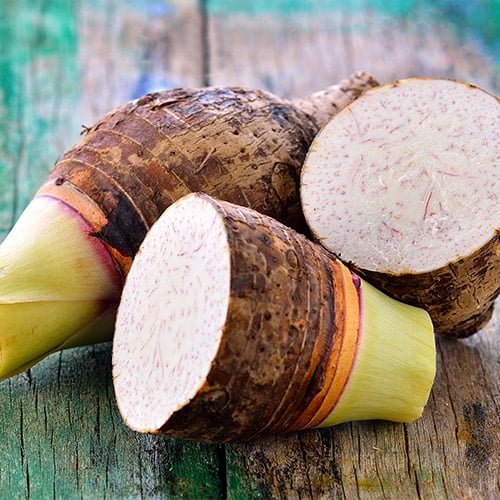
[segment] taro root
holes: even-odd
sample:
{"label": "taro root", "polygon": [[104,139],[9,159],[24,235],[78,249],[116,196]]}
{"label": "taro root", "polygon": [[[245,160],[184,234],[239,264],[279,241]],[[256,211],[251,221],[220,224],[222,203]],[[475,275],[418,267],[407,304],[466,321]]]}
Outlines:
{"label": "taro root", "polygon": [[426,311],[391,299],[355,275],[327,250],[286,226],[251,209],[216,200],[204,194],[190,194],[170,206],[149,231],[138,252],[126,280],[118,312],[113,347],[113,378],[117,405],[126,424],[136,431],[211,442],[246,440],[270,434],[331,425],[353,420],[380,419],[404,422],[420,418],[435,376],[435,348],[432,324]]}
{"label": "taro root", "polygon": [[441,79],[419,79],[415,78],[389,83],[368,91],[358,100],[346,107],[327,124],[313,141],[302,171],[301,196],[304,214],[315,239],[346,262],[359,274],[394,298],[424,308],[430,313],[436,332],[455,337],[469,336],[483,327],[490,318],[500,289],[500,141],[499,98],[470,84]]}
{"label": "taro root", "polygon": [[122,285],[136,251],[151,225],[171,203],[187,193],[198,190],[254,208],[305,230],[299,199],[300,169],[310,143],[324,121],[365,89],[377,84],[367,73],[357,73],[338,85],[295,103],[260,90],[218,87],[195,89],[176,89],[150,94],[119,107],[86,131],[85,138],[62,156],[0,248],[0,380],[25,370],[50,353],[66,347],[111,340],[112,324]]}

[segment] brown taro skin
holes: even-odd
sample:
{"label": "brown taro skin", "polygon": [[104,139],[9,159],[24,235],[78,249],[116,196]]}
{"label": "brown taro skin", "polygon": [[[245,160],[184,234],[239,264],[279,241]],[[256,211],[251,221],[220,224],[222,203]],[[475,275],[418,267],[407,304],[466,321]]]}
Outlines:
{"label": "brown taro skin", "polygon": [[342,329],[338,324],[343,312],[337,310],[336,295],[339,285],[334,278],[334,267],[343,265],[331,254],[302,235],[269,218],[248,209],[242,210],[220,201],[218,210],[224,213],[231,267],[230,300],[220,346],[205,382],[191,401],[173,414],[158,432],[172,437],[211,442],[243,441],[295,429],[304,410],[322,389],[328,374],[326,369],[330,353],[335,352],[335,345],[342,342]]}
{"label": "brown taro skin", "polygon": [[122,106],[109,114],[88,131],[83,140],[62,157],[48,177],[51,191],[57,196],[64,190],[75,190],[85,194],[104,214],[104,225],[95,228],[95,234],[117,252],[125,262],[135,254],[148,229],[167,207],[179,198],[193,191],[202,191],[255,209],[287,222],[298,210],[298,178],[303,159],[316,130],[313,119],[264,91],[235,88],[209,88],[205,89],[179,89],[151,94]]}
{"label": "brown taro skin", "polygon": [[86,128],[83,139],[62,156],[37,194],[55,196],[75,208],[94,229],[94,235],[104,242],[122,274],[126,275],[133,257],[148,230],[168,206],[186,194],[198,191],[251,208],[275,218],[300,231],[307,232],[300,205],[299,190],[300,171],[307,151],[324,118],[324,108],[331,114],[377,82],[369,75],[361,72],[330,88],[325,95],[327,101],[318,120],[314,115],[320,110],[318,93],[312,104],[306,99],[292,103],[265,91],[233,87],[212,87],[193,89],[175,89],[152,93],[121,106],[108,114],[91,128]]}

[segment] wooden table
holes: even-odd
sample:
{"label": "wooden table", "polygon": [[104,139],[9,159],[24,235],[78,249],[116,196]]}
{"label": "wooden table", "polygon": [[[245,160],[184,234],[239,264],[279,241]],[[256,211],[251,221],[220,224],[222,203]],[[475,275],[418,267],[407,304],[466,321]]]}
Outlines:
{"label": "wooden table", "polygon": [[[79,139],[79,131],[118,104],[158,88],[212,84],[238,84],[261,87],[287,97],[305,95],[363,68],[383,81],[412,76],[443,76],[466,80],[498,94],[500,87],[500,34],[498,1],[324,1],[134,0],[96,0],[4,1],[0,13],[0,231],[4,237],[58,156]],[[27,372],[0,384],[0,498],[260,498],[499,498],[500,315],[498,309],[486,329],[464,342],[438,338],[438,375],[423,417],[414,423],[358,422],[329,429],[290,434],[245,444],[209,445],[137,434],[125,427],[116,409],[111,378],[111,348],[109,344],[70,350],[51,356]]]}

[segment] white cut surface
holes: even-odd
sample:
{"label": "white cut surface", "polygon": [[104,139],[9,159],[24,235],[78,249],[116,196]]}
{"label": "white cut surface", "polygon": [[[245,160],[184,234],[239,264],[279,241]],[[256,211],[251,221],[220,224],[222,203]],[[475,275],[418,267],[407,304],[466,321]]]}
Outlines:
{"label": "white cut surface", "polygon": [[398,273],[430,271],[468,255],[489,241],[500,227],[500,108],[498,98],[473,86],[448,80],[434,79],[410,79],[400,81],[397,85],[387,84],[370,90],[339,113],[322,129],[311,146],[302,172],[301,187],[302,206],[310,228],[323,245],[347,261],[367,270]]}
{"label": "white cut surface", "polygon": [[186,405],[204,383],[219,347],[226,318],[230,291],[230,255],[223,218],[209,201],[198,195],[188,195],[167,209],[148,233],[133,263],[125,284],[117,317],[113,349],[113,374],[115,394],[121,415],[130,428],[144,432],[156,432],[175,411]]}

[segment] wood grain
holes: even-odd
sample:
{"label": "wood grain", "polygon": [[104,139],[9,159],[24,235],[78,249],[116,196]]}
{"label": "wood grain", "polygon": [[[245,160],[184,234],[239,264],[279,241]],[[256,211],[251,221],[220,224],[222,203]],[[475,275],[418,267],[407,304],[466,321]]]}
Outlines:
{"label": "wood grain", "polygon": [[[0,384],[0,498],[27,498],[381,498],[498,498],[500,490],[500,386],[500,307],[485,330],[465,341],[438,340],[438,368],[436,382],[422,418],[412,423],[360,422],[268,438],[249,443],[214,446],[133,433],[124,426],[116,408],[111,377],[111,348],[109,344],[70,350],[51,356],[29,371]],[[261,87],[287,97],[304,95],[337,81],[356,69],[368,69],[382,81],[414,75],[460,78],[499,93],[498,60],[482,52],[463,24],[454,28],[450,20],[433,18],[420,1],[403,15],[363,8],[324,10],[325,1],[304,10],[301,2],[268,2],[257,14],[223,1],[104,1],[55,0],[50,2],[8,2],[0,17],[0,232],[4,236],[58,156],[79,139],[81,124],[89,125],[115,105],[158,87],[236,84]]]}
{"label": "wood grain", "polygon": [[[252,443],[227,445],[228,490],[236,499],[243,496],[270,498],[493,498],[499,490],[500,455],[499,394],[498,320],[494,319],[485,330],[471,339],[460,342],[438,339],[438,374],[429,403],[422,418],[416,422],[402,425],[382,422],[352,423],[329,429],[276,437]],[[464,45],[443,25],[422,22],[425,12],[416,12],[414,24],[407,19],[390,19],[369,11],[353,12],[346,9],[315,13],[264,12],[252,17],[241,11],[230,14],[216,11],[209,18],[210,82],[214,84],[229,83],[268,88],[281,96],[302,96],[344,78],[348,73],[360,69],[368,70],[381,82],[413,76],[449,77],[476,83],[494,92],[498,87],[498,73],[488,60]]]}
{"label": "wood grain", "polygon": [[[243,10],[227,13],[214,8],[208,18],[209,78],[210,84],[237,84],[266,88],[285,97],[303,96],[343,79],[348,74],[361,69],[370,72],[381,82],[416,76],[453,78],[474,83],[489,91],[497,92],[500,85],[500,74],[494,60],[480,52],[472,40],[458,38],[442,18],[432,22],[433,9],[424,2],[406,16],[397,18],[377,13],[376,9],[331,8],[317,12],[313,8],[297,12],[285,7],[288,2],[275,2],[276,10],[272,9],[272,1],[269,9],[253,16]],[[218,0],[226,7],[235,4]],[[305,4],[299,1],[293,4]]]}

